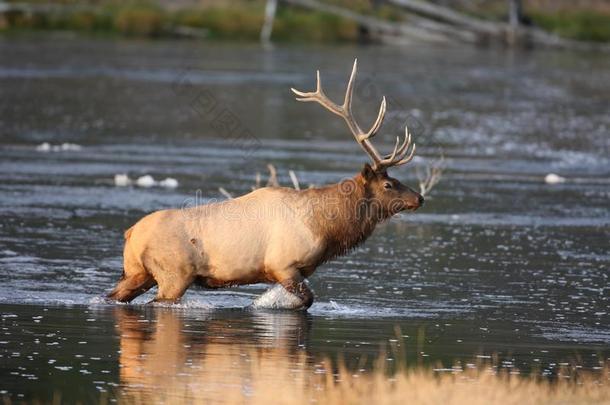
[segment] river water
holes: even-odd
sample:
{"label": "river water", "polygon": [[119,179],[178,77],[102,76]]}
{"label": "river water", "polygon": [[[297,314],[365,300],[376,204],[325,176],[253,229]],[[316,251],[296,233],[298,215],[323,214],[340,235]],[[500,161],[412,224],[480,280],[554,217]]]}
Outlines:
{"label": "river water", "polygon": [[[610,356],[609,294],[610,242],[610,59],[596,54],[541,51],[526,52],[486,49],[439,48],[426,45],[403,47],[278,47],[265,51],[256,46],[163,41],[118,41],[28,37],[0,39],[0,393],[15,399],[90,398],[122,388],[150,393],[163,380],[202,374],[230,385],[221,378],[237,370],[241,354],[263,348],[266,356],[285,360],[343,358],[349,368],[369,367],[381,348],[401,344],[405,355],[387,349],[386,360],[445,367],[478,359],[498,358],[499,366],[552,375],[563,364],[595,368]],[[361,248],[318,269],[309,282],[317,297],[308,314],[243,309],[269,287],[260,285],[213,291],[191,288],[180,305],[165,308],[142,305],[153,297],[151,292],[129,305],[106,305],[102,299],[122,273],[122,232],[147,213],[161,208],[191,206],[223,198],[219,186],[238,196],[251,190],[257,171],[266,174],[266,163],[274,163],[283,184],[290,184],[287,170],[294,170],[302,184],[321,185],[354,175],[367,160],[340,120],[316,105],[296,103],[288,88],[312,89],[317,67],[330,96],[340,100],[354,57],[360,61],[354,109],[363,127],[374,119],[382,94],[388,96],[388,120],[375,142],[384,150],[391,148],[393,138],[408,123],[419,147],[416,161],[392,173],[409,185],[418,186],[414,168],[444,154],[446,170],[423,208],[383,224]],[[178,180],[177,188],[115,186],[116,174]],[[566,181],[549,185],[544,178],[552,172]]]}

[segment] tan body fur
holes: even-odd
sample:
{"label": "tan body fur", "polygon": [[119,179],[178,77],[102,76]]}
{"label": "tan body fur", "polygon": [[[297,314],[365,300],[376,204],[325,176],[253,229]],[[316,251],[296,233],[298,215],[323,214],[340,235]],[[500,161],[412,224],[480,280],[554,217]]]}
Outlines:
{"label": "tan body fur", "polygon": [[[209,288],[263,282],[280,283],[291,292],[303,295],[302,307],[310,306],[314,297],[302,281],[311,275],[320,264],[331,258],[345,253],[366,239],[373,231],[377,223],[406,208],[414,209],[420,205],[422,199],[419,195],[385,174],[374,173],[367,164],[362,173],[351,179],[325,187],[301,191],[285,188],[263,188],[232,200],[185,209],[157,211],[143,218],[125,233],[124,266],[123,278],[109,297],[121,301],[130,301],[156,284],[158,288],[157,300],[177,301],[193,282]],[[379,199],[380,183],[396,182],[394,189],[381,191],[385,198]]]}
{"label": "tan body fur", "polygon": [[[145,269],[159,286],[158,299],[178,299],[187,287],[194,282],[210,287],[214,287],[261,282],[278,282],[295,277],[315,267],[320,256],[320,242],[297,212],[293,213],[289,209],[299,209],[283,206],[288,202],[293,202],[292,194],[297,191],[281,188],[263,188],[241,197],[216,204],[180,210],[168,210],[158,211],[143,218],[132,228],[125,245],[125,275]],[[279,212],[285,212],[284,218],[273,218]],[[285,237],[288,230],[291,237]]]}

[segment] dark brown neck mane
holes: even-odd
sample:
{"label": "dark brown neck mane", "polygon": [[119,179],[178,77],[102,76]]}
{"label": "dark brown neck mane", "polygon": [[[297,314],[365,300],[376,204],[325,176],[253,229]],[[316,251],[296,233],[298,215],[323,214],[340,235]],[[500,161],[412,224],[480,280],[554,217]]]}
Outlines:
{"label": "dark brown neck mane", "polygon": [[383,213],[379,204],[372,204],[372,196],[368,194],[363,177],[359,173],[354,178],[327,186],[306,191],[315,203],[311,207],[311,214],[310,225],[315,233],[323,239],[325,247],[321,262],[327,261],[335,257],[345,254],[365,241],[372,233],[378,223],[390,216]]}

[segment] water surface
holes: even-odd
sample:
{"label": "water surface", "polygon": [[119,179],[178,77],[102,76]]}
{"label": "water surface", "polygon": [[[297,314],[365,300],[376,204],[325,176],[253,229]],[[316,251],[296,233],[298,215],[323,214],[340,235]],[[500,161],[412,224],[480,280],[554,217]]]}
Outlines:
{"label": "water surface", "polygon": [[[220,379],[254,347],[281,361],[298,361],[303,355],[314,364],[325,357],[345,356],[350,368],[368,367],[382,346],[403,338],[408,363],[444,364],[499,354],[507,366],[550,373],[565,362],[593,368],[610,355],[609,301],[610,183],[608,95],[610,91],[610,61],[596,54],[434,48],[427,46],[363,48],[277,47],[269,52],[253,46],[166,42],[23,39],[0,40],[0,233],[1,391],[15,398],[49,398],[57,388],[79,399],[119,385],[147,391],[161,380],[186,375]],[[418,185],[413,168],[444,154],[448,169],[423,208],[382,225],[361,248],[320,268],[310,280],[317,299],[307,315],[242,309],[268,288],[263,285],[211,291],[191,288],[178,308],[152,308],[141,305],[154,297],[148,293],[129,306],[105,305],[100,299],[121,275],[122,232],[147,213],[161,208],[189,206],[221,198],[219,186],[237,195],[248,192],[269,161],[278,168],[283,184],[289,184],[287,170],[294,169],[303,184],[326,184],[356,174],[366,159],[340,120],[315,105],[295,102],[288,88],[313,89],[315,69],[319,68],[330,95],[340,100],[351,64],[357,55],[360,67],[355,108],[363,127],[373,120],[382,94],[388,96],[388,122],[375,142],[385,151],[407,122],[420,146],[416,163],[392,173],[412,186]],[[178,179],[178,189],[115,187],[113,177],[117,174]],[[39,145],[78,144],[80,148],[46,152]],[[551,172],[567,178],[564,183],[549,185],[543,179]]]}

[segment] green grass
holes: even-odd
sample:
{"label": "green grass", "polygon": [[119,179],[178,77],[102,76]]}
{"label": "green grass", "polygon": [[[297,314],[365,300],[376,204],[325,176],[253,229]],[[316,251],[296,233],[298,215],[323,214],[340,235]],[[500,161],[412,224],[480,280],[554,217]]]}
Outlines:
{"label": "green grass", "polygon": [[582,10],[580,11],[562,11],[555,13],[550,13],[532,12],[530,15],[534,23],[544,29],[564,37],[579,40],[587,41],[606,42],[610,41],[610,15],[589,11]]}
{"label": "green grass", "polygon": [[304,12],[300,10],[292,9],[279,9],[275,23],[273,33],[273,38],[282,41],[290,41],[303,42],[307,41],[320,42],[347,41],[353,41],[357,40],[358,34],[358,26],[354,22],[348,21],[332,15],[316,12]]}
{"label": "green grass", "polygon": [[214,7],[203,9],[193,9],[181,10],[171,17],[173,25],[179,25],[208,30],[210,38],[221,39],[258,39],[263,22],[263,9],[257,3],[246,5],[242,7],[227,8],[225,7]]}
{"label": "green grass", "polygon": [[[525,16],[530,18],[536,26],[566,38],[587,41],[610,42],[610,7],[597,0],[574,1],[570,0],[524,0],[523,3]],[[473,0],[469,2],[458,3],[457,10],[478,18],[496,21],[508,21],[508,6],[506,0]]]}
{"label": "green grass", "polygon": [[[205,30],[211,39],[258,40],[264,17],[264,1],[235,2],[228,6],[221,5],[171,11],[162,8],[152,1],[142,0],[123,2],[107,2],[98,7],[66,9],[60,12],[30,14],[15,12],[8,14],[0,25],[0,31],[9,32],[56,30],[141,37],[153,37],[172,36],[176,27],[183,26]],[[292,7],[280,6],[274,23],[273,39],[277,41],[356,41],[359,29],[355,23],[329,14],[309,11]]]}
{"label": "green grass", "polygon": [[141,3],[129,3],[125,6],[121,6],[113,12],[111,12],[113,25],[115,30],[126,35],[141,36],[157,36],[162,34],[167,23],[168,16],[163,9],[152,3],[143,2]]}
{"label": "green grass", "polygon": [[[75,5],[75,7],[48,13],[31,13],[13,12],[0,18],[0,32],[44,31],[49,30],[72,31],[91,34],[144,37],[159,37],[175,35],[176,27],[183,26],[200,29],[212,39],[223,39],[257,41],[262,28],[265,0],[234,0],[228,4],[221,2],[202,3],[199,7],[174,11],[163,8],[153,0],[110,1],[86,3],[90,7],[82,7],[83,3],[72,0],[54,0],[58,4]],[[274,41],[313,42],[354,42],[359,39],[358,24],[333,15],[280,4],[274,25],[273,36]],[[593,8],[588,9],[569,6],[555,9],[525,2],[527,15],[540,27],[564,37],[580,40],[610,42],[610,13]],[[369,0],[324,0],[336,5],[350,8],[361,13],[390,21],[404,21],[404,14],[394,7],[386,5],[374,8]],[[491,0],[486,2],[481,1],[461,11],[483,18],[498,20],[506,20],[506,0]],[[29,0],[34,4],[43,0]]]}

